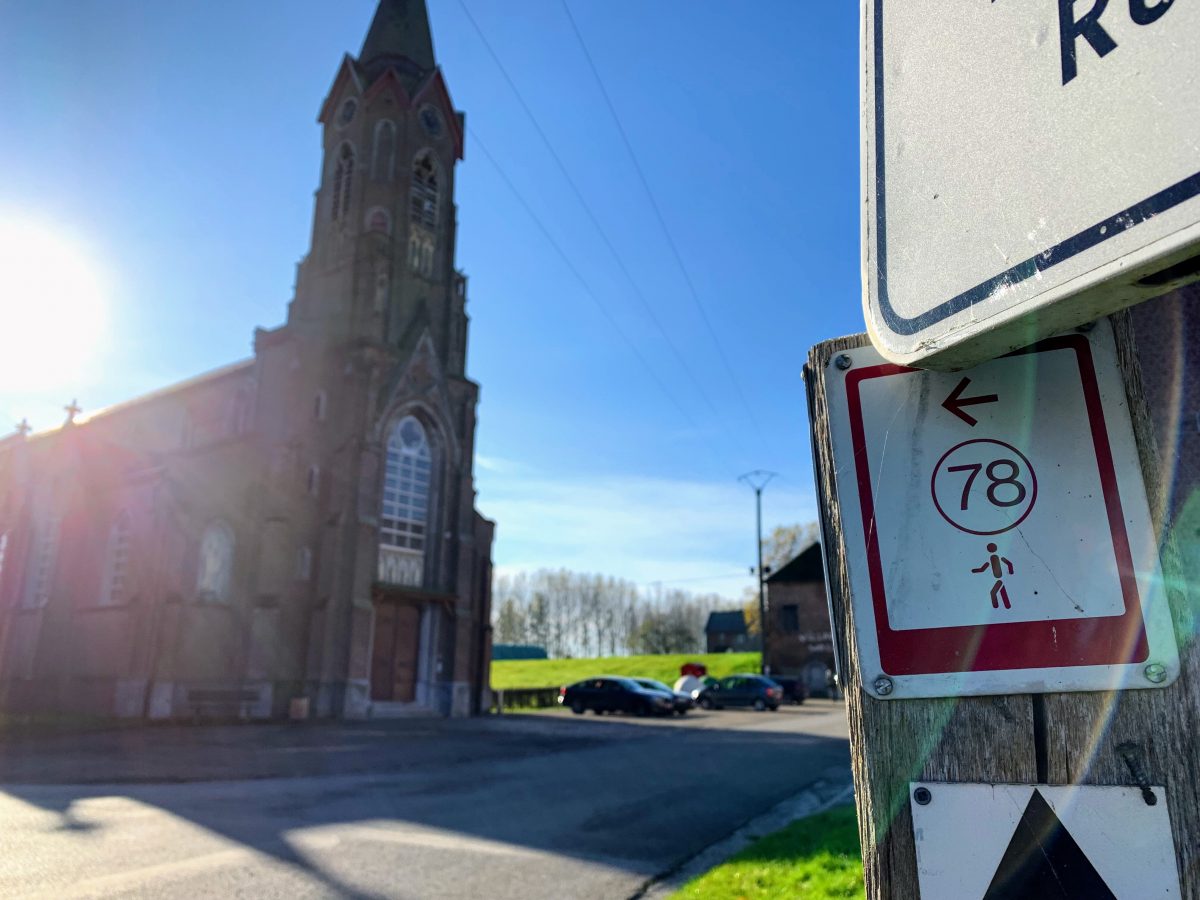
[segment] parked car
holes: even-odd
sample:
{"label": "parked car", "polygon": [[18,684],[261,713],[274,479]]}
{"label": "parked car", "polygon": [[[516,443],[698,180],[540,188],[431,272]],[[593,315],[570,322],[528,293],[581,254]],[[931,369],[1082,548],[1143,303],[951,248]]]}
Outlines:
{"label": "parked car", "polygon": [[675,691],[664,683],[653,679],[635,678],[634,681],[643,688],[661,693],[671,698],[673,705],[673,710],[676,714],[684,715],[695,705],[692,695],[685,691]]}
{"label": "parked car", "polygon": [[740,706],[752,707],[757,710],[769,709],[775,712],[783,699],[783,688],[772,680],[764,676],[747,674],[739,674],[727,677],[702,691],[698,699],[699,706],[706,709]]}
{"label": "parked car", "polygon": [[802,705],[808,696],[808,691],[803,678],[798,676],[772,675],[771,680],[777,683],[783,690],[783,701]]}
{"label": "parked car", "polygon": [[674,692],[679,692],[688,694],[694,700],[705,686],[701,678],[692,674],[685,674],[675,681],[673,688]]}
{"label": "parked car", "polygon": [[647,690],[632,679],[613,676],[603,676],[584,680],[560,689],[558,702],[576,714],[582,714],[589,709],[597,714],[623,712],[639,715],[671,715],[674,710],[673,698],[658,691]]}

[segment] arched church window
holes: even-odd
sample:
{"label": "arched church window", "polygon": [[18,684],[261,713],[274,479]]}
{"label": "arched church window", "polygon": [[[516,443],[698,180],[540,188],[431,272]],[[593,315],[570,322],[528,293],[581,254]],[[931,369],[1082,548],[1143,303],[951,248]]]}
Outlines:
{"label": "arched church window", "polygon": [[331,201],[331,217],[333,221],[338,221],[347,213],[350,203],[350,196],[355,163],[355,155],[352,146],[348,143],[342,143],[334,171],[333,187]]}
{"label": "arched church window", "polygon": [[105,578],[99,603],[104,606],[121,604],[127,600],[127,573],[131,527],[130,518],[127,512],[122,511],[115,519],[110,529],[107,554]]}
{"label": "arched church window", "polygon": [[205,529],[200,542],[197,580],[197,595],[199,599],[211,602],[226,602],[229,598],[232,576],[232,569],[234,549],[234,536],[229,526],[222,522],[214,522]]}
{"label": "arched church window", "polygon": [[425,277],[432,277],[433,271],[434,245],[432,238],[427,235],[415,234],[410,237],[409,254],[410,270]]}
{"label": "arched church window", "polygon": [[49,600],[52,587],[58,549],[61,526],[61,519],[57,516],[51,516],[43,519],[35,525],[32,552],[33,569],[22,599],[22,606],[30,610],[45,607]]}
{"label": "arched church window", "polygon": [[408,416],[399,421],[392,430],[387,443],[386,461],[380,534],[382,546],[422,551],[426,546],[429,511],[432,463],[430,447],[425,430],[417,418]]}
{"label": "arched church window", "polygon": [[374,181],[391,181],[394,174],[396,139],[396,126],[391,120],[382,120],[375,126],[371,176]]}
{"label": "arched church window", "polygon": [[426,150],[417,157],[413,166],[410,206],[410,220],[414,223],[430,228],[436,227],[438,218],[439,196],[438,167],[432,151]]}

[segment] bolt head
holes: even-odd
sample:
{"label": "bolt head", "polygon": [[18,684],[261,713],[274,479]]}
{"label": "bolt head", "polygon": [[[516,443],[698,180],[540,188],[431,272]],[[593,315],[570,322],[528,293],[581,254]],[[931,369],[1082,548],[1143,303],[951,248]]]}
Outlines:
{"label": "bolt head", "polygon": [[922,786],[915,789],[913,793],[913,799],[920,805],[928,805],[932,799],[931,791],[927,788]]}
{"label": "bolt head", "polygon": [[1163,664],[1157,663],[1150,663],[1144,669],[1144,676],[1151,682],[1157,684],[1162,683],[1166,680],[1167,674],[1166,668]]}
{"label": "bolt head", "polygon": [[848,370],[853,364],[851,357],[846,354],[839,354],[835,360],[835,364],[839,370]]}
{"label": "bolt head", "polygon": [[891,695],[894,686],[892,679],[886,676],[880,676],[875,679],[873,685],[877,694],[884,696]]}

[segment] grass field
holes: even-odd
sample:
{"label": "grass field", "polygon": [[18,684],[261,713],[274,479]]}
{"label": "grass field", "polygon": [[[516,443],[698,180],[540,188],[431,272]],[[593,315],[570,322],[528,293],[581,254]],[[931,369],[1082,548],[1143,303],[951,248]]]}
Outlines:
{"label": "grass field", "polygon": [[710,675],[718,678],[738,672],[758,672],[760,663],[759,652],[743,653],[657,655],[580,659],[514,660],[493,662],[491,669],[491,685],[493,689],[543,688],[567,685],[591,676],[610,675],[654,678],[671,685],[679,677],[680,666],[687,662],[700,662],[706,666]]}
{"label": "grass field", "polygon": [[864,897],[864,883],[854,806],[842,806],[812,817],[799,820],[779,831],[762,838],[725,862],[684,886],[671,900],[773,900],[777,898],[802,898],[806,900],[821,900]]}

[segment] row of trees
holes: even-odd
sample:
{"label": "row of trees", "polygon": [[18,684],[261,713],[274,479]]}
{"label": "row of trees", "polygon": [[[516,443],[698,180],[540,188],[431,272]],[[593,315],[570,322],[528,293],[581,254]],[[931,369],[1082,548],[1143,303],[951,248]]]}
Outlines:
{"label": "row of trees", "polygon": [[565,570],[544,570],[498,577],[493,587],[494,637],[496,643],[534,644],[546,648],[551,657],[590,657],[635,654],[703,652],[704,648],[704,626],[711,611],[737,605],[717,594],[696,595],[677,590],[639,590],[636,584],[609,576],[578,573]]}
{"label": "row of trees", "polygon": [[[704,626],[711,611],[744,607],[750,634],[758,634],[757,588],[749,589],[739,601],[712,594],[695,594],[680,590],[641,590],[634,583],[613,577],[560,570],[541,570],[498,577],[493,587],[494,641],[505,644],[532,644],[544,647],[552,657],[590,657],[634,654],[702,652],[705,648]],[[777,527],[763,540],[764,568],[769,574],[788,562],[816,536],[816,523]]]}

